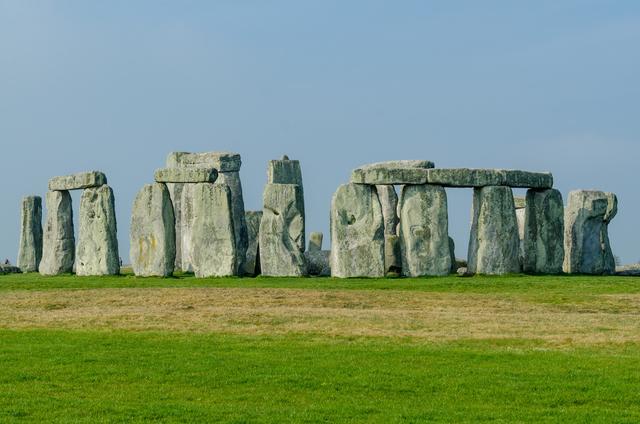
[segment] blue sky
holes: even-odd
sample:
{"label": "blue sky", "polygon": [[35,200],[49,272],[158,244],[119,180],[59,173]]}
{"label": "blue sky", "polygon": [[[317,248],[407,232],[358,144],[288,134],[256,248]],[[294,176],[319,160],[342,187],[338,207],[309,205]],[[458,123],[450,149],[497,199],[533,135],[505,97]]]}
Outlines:
{"label": "blue sky", "polygon": [[[626,263],[640,260],[640,199],[638,161],[640,154],[640,2],[630,1],[370,1],[60,1],[0,0],[0,179],[2,186],[0,256],[15,259],[18,247],[20,198],[27,194],[44,195],[49,177],[96,168],[106,172],[116,195],[121,255],[127,262],[129,214],[135,193],[151,179],[170,151],[230,150],[242,153],[246,209],[260,209],[267,161],[285,154],[302,162],[309,229],[328,232],[330,198],[338,185],[347,181],[351,169],[363,163],[392,159],[429,159],[441,167],[490,167],[550,170],[566,200],[568,191],[582,187],[617,192],[621,210],[609,228],[614,252]],[[470,190],[449,190],[450,226],[458,257],[466,257],[471,199]]]}

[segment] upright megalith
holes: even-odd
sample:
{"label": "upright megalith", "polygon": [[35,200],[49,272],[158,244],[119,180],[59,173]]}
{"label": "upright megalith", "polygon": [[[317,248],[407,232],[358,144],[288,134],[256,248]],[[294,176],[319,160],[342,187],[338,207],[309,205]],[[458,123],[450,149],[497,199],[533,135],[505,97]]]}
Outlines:
{"label": "upright megalith", "polygon": [[46,195],[46,199],[47,217],[44,229],[43,244],[43,254],[39,269],[40,274],[45,275],[57,275],[67,273],[71,273],[73,270],[75,254],[75,242],[73,218],[72,201],[69,191],[49,191]]}
{"label": "upright megalith", "polygon": [[22,199],[21,207],[21,232],[17,265],[22,272],[37,272],[41,261],[43,244],[42,215],[42,199],[38,196],[29,196]]}
{"label": "upright megalith", "polygon": [[301,167],[298,160],[291,160],[288,156],[284,155],[281,160],[270,160],[268,164],[267,175],[267,184],[291,184],[296,185],[299,187],[297,191],[299,198],[297,201],[297,205],[302,215],[302,240],[301,240],[304,252],[305,240],[305,225],[306,219],[304,197],[304,191]]}
{"label": "upright megalith", "polygon": [[192,227],[190,236],[191,240],[191,263],[196,277],[200,278],[207,277],[217,277],[237,275],[238,271],[237,264],[239,255],[236,249],[234,231],[231,196],[229,186],[206,183],[194,184],[191,188],[193,215]]}
{"label": "upright megalith", "polygon": [[263,213],[262,211],[245,211],[245,219],[247,227],[248,241],[248,246],[246,252],[246,258],[244,264],[244,274],[251,276],[259,275],[261,271],[259,256],[259,231]]}
{"label": "upright megalith", "polygon": [[399,207],[398,196],[393,185],[376,185],[376,191],[381,205],[384,223],[385,245],[385,272],[395,274],[399,273],[401,267],[400,246],[398,236],[398,227],[399,219],[398,215]]}
{"label": "upright megalith", "polygon": [[474,189],[472,216],[472,222],[468,258],[468,273],[475,274],[499,275],[513,273],[519,273],[521,269],[519,254],[520,246],[513,194],[510,187],[502,186],[487,186]]}
{"label": "upright megalith", "polygon": [[385,273],[384,236],[384,221],[380,202],[374,186],[350,183],[341,185],[333,196],[331,210],[331,276],[343,278],[358,277],[384,277]]}
{"label": "upright megalith", "polygon": [[134,273],[138,276],[158,276],[165,277],[173,274],[175,261],[175,221],[173,209],[168,190],[165,184],[159,183],[144,185],[135,199],[133,206],[130,229],[130,256]]}
{"label": "upright megalith", "polygon": [[448,233],[448,214],[446,193],[443,187],[430,185],[404,185],[400,210],[400,225],[399,232],[402,260],[402,274],[411,277],[448,275],[452,269],[450,243]]}
{"label": "upright megalith", "polygon": [[117,238],[117,227],[115,211],[115,202],[112,189],[107,184],[99,187],[84,189],[81,197],[79,213],[79,220],[78,243],[76,247],[76,274],[82,276],[117,275],[120,271],[120,262]]}
{"label": "upright megalith", "polygon": [[260,226],[259,237],[260,262],[262,275],[269,276],[302,276],[306,274],[306,266],[304,254],[304,218],[301,191],[300,186],[293,184],[266,184],[263,196],[263,214]]}
{"label": "upright megalith", "polygon": [[556,189],[538,190],[531,189],[527,191],[526,200],[523,246],[523,271],[529,273],[552,274],[558,274],[562,272],[564,256],[564,245],[562,236],[564,229],[564,207],[561,193]]}
{"label": "upright megalith", "polygon": [[564,217],[565,221],[564,243],[565,249],[564,263],[563,268],[566,273],[595,274],[611,274],[615,272],[615,262],[608,236],[608,226],[610,222],[617,214],[617,199],[615,194],[596,191],[579,190],[570,192]]}
{"label": "upright megalith", "polygon": [[323,233],[321,232],[311,232],[309,240],[308,251],[320,251],[322,250],[323,238]]}

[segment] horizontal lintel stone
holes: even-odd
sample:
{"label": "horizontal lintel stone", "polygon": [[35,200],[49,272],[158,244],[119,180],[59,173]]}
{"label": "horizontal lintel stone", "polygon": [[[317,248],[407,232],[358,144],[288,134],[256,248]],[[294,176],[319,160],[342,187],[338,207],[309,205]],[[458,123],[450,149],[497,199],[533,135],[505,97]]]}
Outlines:
{"label": "horizontal lintel stone", "polygon": [[212,168],[164,168],[156,170],[155,175],[155,181],[159,183],[211,183],[215,182],[218,176],[217,170]]}
{"label": "horizontal lintel stone", "polygon": [[84,172],[71,175],[54,177],[49,180],[48,187],[50,191],[57,191],[76,190],[97,187],[107,184],[107,179],[104,173],[97,171],[92,171],[88,172]]}
{"label": "horizontal lintel stone", "polygon": [[553,187],[553,177],[551,173],[542,173],[517,170],[483,169],[469,169],[465,168],[451,169],[440,168],[428,170],[427,182],[430,184],[439,185],[446,187],[465,187],[506,186],[517,188],[523,188],[546,189]]}
{"label": "horizontal lintel stone", "polygon": [[178,152],[171,152],[167,158],[167,167],[172,168],[214,168],[220,172],[236,172],[240,171],[241,165],[241,157],[239,153],[225,152],[206,152],[200,153]]}

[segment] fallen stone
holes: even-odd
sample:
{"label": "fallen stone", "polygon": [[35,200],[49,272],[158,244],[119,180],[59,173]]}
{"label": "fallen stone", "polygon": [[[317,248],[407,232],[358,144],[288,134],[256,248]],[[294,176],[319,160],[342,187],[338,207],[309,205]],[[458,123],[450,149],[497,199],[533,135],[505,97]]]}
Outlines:
{"label": "fallen stone", "polygon": [[617,266],[615,270],[615,275],[620,276],[640,277],[640,264],[631,264],[633,265]]}
{"label": "fallen stone", "polygon": [[208,168],[165,168],[156,170],[155,175],[155,181],[159,183],[211,183],[215,182],[218,176],[217,170]]}
{"label": "fallen stone", "polygon": [[44,229],[43,242],[43,255],[39,267],[40,274],[45,275],[56,275],[73,272],[75,253],[75,242],[73,218],[72,201],[69,191],[51,191],[46,194],[46,199],[47,217]]}
{"label": "fallen stone", "polygon": [[454,169],[436,168],[427,171],[427,183],[439,185],[446,187],[465,187],[476,188],[490,186],[504,186],[520,188],[532,188],[545,189],[553,187],[553,177],[551,173],[538,173],[515,170],[483,169],[470,169],[464,168]]}
{"label": "fallen stone", "polygon": [[220,172],[239,172],[242,163],[240,154],[229,152],[206,152],[200,153],[178,152],[173,152],[168,155],[166,163],[168,168],[213,168]]}
{"label": "fallen stone", "polygon": [[306,266],[304,254],[304,217],[301,203],[300,186],[292,184],[266,184],[263,196],[263,215],[260,227],[259,238],[260,261],[262,276],[302,276],[306,274]]}
{"label": "fallen stone", "polygon": [[248,246],[246,250],[246,258],[244,264],[244,274],[251,276],[255,276],[260,274],[261,270],[259,258],[259,231],[261,220],[263,215],[263,211],[245,211],[245,218],[248,236]]}
{"label": "fallen stone", "polygon": [[559,236],[564,232],[564,207],[561,193],[554,189],[542,190],[528,190],[526,198],[526,209],[525,228],[523,246],[523,270],[528,273],[545,274],[558,274],[562,272],[564,252],[563,238]]}
{"label": "fallen stone", "polygon": [[99,187],[103,185],[107,184],[107,179],[104,173],[97,171],[92,171],[90,172],[86,172],[65,176],[60,176],[50,179],[48,186],[50,191],[59,191],[83,189]]}
{"label": "fallen stone", "polygon": [[23,272],[37,272],[42,258],[43,239],[42,218],[42,199],[38,196],[29,196],[22,199],[21,208],[21,233],[17,265]]}
{"label": "fallen stone", "polygon": [[451,271],[452,267],[450,244],[448,233],[448,220],[447,197],[443,187],[430,185],[408,185],[403,188],[402,201],[400,209],[400,240],[402,260],[402,275],[411,277],[448,275]]}
{"label": "fallen stone", "polygon": [[76,258],[75,269],[78,276],[118,275],[120,271],[120,262],[117,237],[117,228],[113,190],[107,185],[96,188],[89,188],[84,190],[81,197],[79,215],[78,243],[76,247]]}
{"label": "fallen stone", "polygon": [[565,230],[564,234],[565,252],[563,269],[565,273],[598,275],[605,274],[613,274],[615,270],[615,260],[611,248],[608,235],[608,226],[610,222],[617,214],[617,199],[615,194],[596,191],[579,190],[570,192],[567,206],[565,210]]}
{"label": "fallen stone", "polygon": [[374,187],[368,185],[354,184],[344,184],[339,187],[332,199],[331,218],[331,268],[332,276],[341,278],[360,277],[381,277],[385,276],[384,233],[384,223],[381,205]]}
{"label": "fallen stone", "polygon": [[136,276],[154,276],[167,277],[173,274],[175,262],[175,220],[172,205],[167,187],[160,183],[144,185],[134,200],[130,229],[130,255],[133,270]]}
{"label": "fallen stone", "polygon": [[307,271],[308,275],[315,276],[331,276],[330,259],[330,251],[325,250],[323,251],[313,251],[309,250],[304,253],[305,258],[307,265]]}
{"label": "fallen stone", "polygon": [[471,236],[469,247],[468,272],[474,274],[501,275],[521,272],[520,258],[520,246],[513,194],[511,188],[490,186],[474,189]]}
{"label": "fallen stone", "polygon": [[321,232],[312,232],[310,235],[308,250],[309,251],[320,251],[322,250],[323,238],[323,233]]}

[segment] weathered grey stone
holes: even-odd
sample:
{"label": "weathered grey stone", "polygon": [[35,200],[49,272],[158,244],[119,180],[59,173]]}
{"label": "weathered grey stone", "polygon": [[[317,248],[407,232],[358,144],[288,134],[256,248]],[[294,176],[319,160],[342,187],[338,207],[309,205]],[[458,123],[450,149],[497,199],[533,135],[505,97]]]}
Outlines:
{"label": "weathered grey stone", "polygon": [[22,199],[21,208],[21,233],[17,265],[23,272],[37,272],[42,256],[43,239],[42,220],[42,199],[38,196],[29,196]]}
{"label": "weathered grey stone", "polygon": [[552,274],[558,274],[562,272],[564,256],[563,234],[564,228],[564,207],[561,193],[553,188],[546,190],[528,190],[526,198],[526,209],[525,226],[523,246],[523,271],[529,273]]}
{"label": "weathered grey stone", "polygon": [[322,250],[323,238],[323,233],[321,232],[312,232],[310,235],[308,250],[309,251],[320,251]]}
{"label": "weathered grey stone", "polygon": [[423,184],[427,183],[428,174],[428,170],[424,168],[359,168],[352,171],[350,182],[356,184],[383,185]]}
{"label": "weathered grey stone", "polygon": [[182,220],[183,212],[182,199],[184,188],[187,184],[181,183],[167,183],[166,185],[169,192],[170,198],[173,206],[175,223],[175,240],[176,250],[174,270],[180,270],[186,272],[191,271],[189,263],[183,264],[183,256],[182,251],[183,245],[182,228],[183,218]]}
{"label": "weathered grey stone", "polygon": [[0,264],[0,275],[17,273],[21,273],[22,271],[17,266],[13,266],[9,264]]}
{"label": "weathered grey stone", "polygon": [[44,230],[43,245],[43,254],[39,269],[40,274],[45,275],[57,275],[65,273],[70,273],[73,271],[75,254],[75,241],[73,220],[72,201],[69,191],[51,191],[46,194],[47,219]]}
{"label": "weathered grey stone", "polygon": [[302,241],[303,246],[305,246],[305,236],[306,232],[305,228],[306,218],[304,198],[304,191],[301,168],[298,160],[291,160],[285,155],[281,160],[269,160],[267,174],[267,184],[293,184],[299,186],[298,194],[299,198],[297,201],[303,219],[302,223],[303,227],[302,232],[303,236]]}
{"label": "weathered grey stone", "polygon": [[435,165],[434,162],[426,160],[396,160],[392,161],[388,161],[372,163],[360,166],[358,169],[366,170],[375,169],[395,169],[418,168],[427,169],[434,168]]}
{"label": "weathered grey stone", "polygon": [[520,259],[520,247],[517,222],[512,191],[510,187],[503,187],[490,186],[474,189],[471,236],[469,247],[468,272],[474,274],[500,275],[520,272],[521,268]]}
{"label": "weathered grey stone", "polygon": [[107,179],[104,173],[97,171],[93,171],[89,172],[85,172],[66,176],[60,176],[50,179],[48,186],[50,191],[60,191],[81,189],[97,187],[107,184]]}
{"label": "weathered grey stone", "polygon": [[449,247],[451,259],[451,268],[450,273],[456,273],[459,266],[458,262],[455,255],[455,242],[453,238],[449,237]]}
{"label": "weathered grey stone", "polygon": [[218,185],[224,185],[228,187],[230,191],[230,195],[233,224],[233,230],[235,238],[235,245],[238,256],[237,265],[237,273],[239,276],[244,268],[244,264],[248,242],[247,228],[245,218],[245,211],[242,188],[239,172],[226,172],[218,174],[218,179],[215,184]]}
{"label": "weathered grey stone", "polygon": [[465,168],[453,169],[438,168],[427,170],[427,183],[441,185],[445,187],[470,187],[474,188],[490,186],[505,186],[521,188],[532,188],[545,189],[553,187],[553,177],[551,173],[538,173],[516,170],[484,169],[469,169]]}
{"label": "weathered grey stone", "polygon": [[398,197],[393,185],[377,185],[376,188],[379,200],[381,204],[385,228],[385,235],[397,235],[397,228],[399,220],[398,215]]}
{"label": "weathered grey stone", "polygon": [[200,153],[178,152],[173,152],[168,155],[166,163],[168,168],[213,168],[220,172],[236,172],[240,171],[241,165],[241,157],[239,154],[230,152],[206,152]]}
{"label": "weathered grey stone", "polygon": [[303,276],[306,272],[306,266],[304,254],[304,220],[299,186],[292,184],[266,184],[263,196],[263,215],[260,227],[259,241],[260,261],[262,275],[269,276]]}
{"label": "weathered grey stone", "polygon": [[341,278],[360,277],[381,277],[385,276],[384,233],[384,223],[381,205],[374,187],[368,185],[354,184],[344,184],[339,187],[332,199],[331,218],[331,268],[332,276]]}
{"label": "weathered grey stone", "polygon": [[115,211],[115,202],[112,189],[106,184],[100,187],[85,189],[82,194],[80,203],[78,241],[76,248],[76,261],[75,266],[76,274],[82,276],[117,275],[120,271],[120,262],[117,238],[117,227]]}
{"label": "weathered grey stone", "polygon": [[319,251],[313,251],[309,250],[304,253],[305,258],[307,265],[307,271],[308,275],[317,276],[331,276],[330,259],[330,251],[325,250]]}
{"label": "weathered grey stone", "polygon": [[259,275],[261,272],[259,257],[259,231],[263,213],[262,211],[245,211],[245,218],[248,236],[248,246],[246,252],[246,259],[244,263],[244,274],[251,276]]}
{"label": "weathered grey stone", "polygon": [[134,273],[138,276],[171,276],[174,270],[176,241],[175,236],[175,219],[168,189],[165,184],[157,183],[145,185],[134,200],[130,229],[130,256]]}
{"label": "weathered grey stone", "polygon": [[385,271],[385,276],[400,276],[402,271],[401,249],[401,245],[399,236],[395,234],[385,234],[384,239]]}
{"label": "weathered grey stone", "polygon": [[630,264],[632,265],[617,266],[615,269],[615,275],[620,276],[640,277],[640,264]]}
{"label": "weathered grey stone", "polygon": [[204,183],[208,182],[211,183],[215,182],[218,176],[218,173],[216,169],[206,168],[165,168],[156,170],[155,175],[155,181],[159,183]]}
{"label": "weathered grey stone", "polygon": [[231,198],[229,187],[224,185],[205,183],[191,185],[192,195],[193,219],[191,234],[191,263],[196,277],[200,278],[213,276],[217,277],[237,275],[238,254],[235,244]]}
{"label": "weathered grey stone", "polygon": [[400,240],[402,259],[402,271],[403,275],[412,277],[425,276],[448,275],[452,268],[450,246],[448,232],[448,214],[446,193],[443,187],[430,185],[406,185],[403,190],[400,217]]}
{"label": "weathered grey stone", "polygon": [[592,274],[612,274],[615,270],[615,260],[610,245],[608,234],[608,225],[617,213],[617,199],[615,194],[598,191],[579,190],[570,192],[567,206],[565,210],[565,224],[564,241],[565,245],[564,272],[569,273]]}

